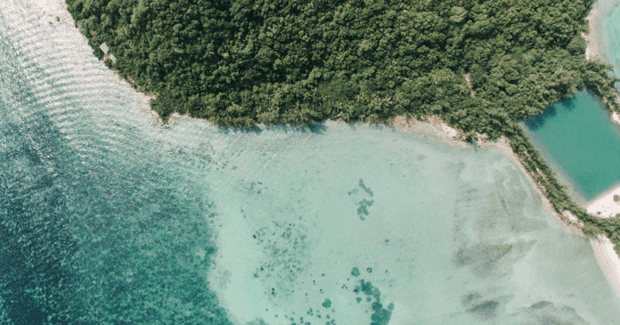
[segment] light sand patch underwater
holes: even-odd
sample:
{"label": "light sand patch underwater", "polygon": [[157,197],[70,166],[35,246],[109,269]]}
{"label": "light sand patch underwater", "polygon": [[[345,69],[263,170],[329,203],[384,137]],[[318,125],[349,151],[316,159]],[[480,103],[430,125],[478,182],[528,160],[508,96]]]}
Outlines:
{"label": "light sand patch underwater", "polygon": [[[494,148],[479,150],[456,148],[412,134],[360,127],[330,126],[319,135],[281,134],[271,131],[245,136],[244,157],[234,163],[240,173],[228,179],[233,185],[214,199],[218,207],[218,248],[209,280],[224,306],[238,324],[386,324],[481,324],[492,320],[507,324],[546,319],[566,320],[577,324],[598,323],[607,317],[601,308],[618,308],[618,302],[598,267],[588,244],[582,238],[564,233],[542,209],[540,199],[516,166]],[[569,278],[577,274],[587,277],[587,285]],[[578,295],[605,297],[583,301]]]}

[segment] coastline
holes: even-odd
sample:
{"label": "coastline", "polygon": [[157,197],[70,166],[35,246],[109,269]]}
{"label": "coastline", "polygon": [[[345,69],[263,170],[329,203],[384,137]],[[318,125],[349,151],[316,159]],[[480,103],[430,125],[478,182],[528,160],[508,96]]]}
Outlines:
{"label": "coastline", "polygon": [[[541,200],[543,210],[548,213],[558,226],[567,232],[574,235],[583,236],[582,228],[585,225],[568,211],[566,211],[562,214],[558,214],[554,209],[551,203],[541,190],[530,174],[526,171],[517,155],[513,151],[507,138],[503,137],[494,142],[483,139],[479,136],[478,146],[482,148],[491,146],[500,152],[515,164],[534,189]],[[435,138],[449,145],[461,148],[470,148],[471,146],[459,137],[458,131],[449,126],[439,118],[434,116],[425,121],[421,121],[414,119],[407,120],[404,116],[397,116],[394,121],[395,127],[401,130]]]}
{"label": "coastline", "polygon": [[600,235],[595,239],[591,239],[590,243],[594,251],[597,260],[608,282],[609,282],[617,296],[620,297],[620,259],[614,249],[614,245],[605,235]]}
{"label": "coastline", "polygon": [[[590,243],[594,251],[598,263],[606,278],[614,290],[614,291],[620,299],[620,258],[618,254],[614,249],[615,245],[608,239],[606,235],[600,234],[596,239],[590,239]],[[587,213],[602,218],[610,218],[620,213],[620,201],[615,201],[620,199],[620,187],[616,187],[602,195],[586,206]]]}
{"label": "coastline", "polygon": [[620,115],[618,113],[614,112],[613,112],[611,117],[613,122],[619,125],[620,125]]}
{"label": "coastline", "polygon": [[422,121],[412,118],[407,119],[405,116],[397,116],[394,120],[394,125],[396,129],[408,132],[411,132],[438,139],[444,143],[455,147],[466,148],[470,146],[458,138],[458,131],[449,126],[436,116],[429,117],[426,121]]}
{"label": "coastline", "polygon": [[534,189],[541,200],[543,210],[548,213],[558,226],[567,232],[574,235],[583,236],[582,228],[584,227],[584,224],[568,211],[564,211],[562,214],[558,214],[549,200],[544,194],[531,176],[523,166],[519,158],[513,151],[507,138],[502,137],[495,142],[488,142],[482,145],[485,146],[491,145],[501,152],[515,164]]}
{"label": "coastline", "polygon": [[[485,141],[479,141],[480,147],[493,146],[513,162],[520,170],[533,187],[541,199],[543,209],[552,217],[556,224],[571,234],[583,235],[579,221],[569,213],[557,214],[551,204],[539,187],[523,166],[520,160],[510,147],[509,140],[501,137],[497,142]],[[436,117],[431,117],[426,121],[420,121],[413,119],[408,120],[403,116],[397,116],[394,121],[395,128],[402,130],[436,138],[449,145],[462,148],[471,147],[467,143],[459,139],[458,132]],[[620,298],[620,259],[614,250],[614,246],[604,235],[590,241],[596,257],[607,279]],[[589,60],[601,59],[598,43],[597,19],[601,11],[599,6],[596,2],[587,18],[591,32],[587,35],[583,34],[587,44],[586,57]],[[121,85],[130,88],[145,99],[141,108],[159,122],[163,122],[155,112],[151,109],[148,103],[150,97],[134,88],[115,71],[111,70],[117,75]],[[596,203],[600,205],[612,198],[616,190],[620,194],[620,188],[616,188],[613,193],[609,193],[605,196],[588,205],[587,209],[590,214],[590,208],[597,209]],[[75,29],[73,20],[68,13],[62,19]],[[340,121],[327,121],[326,125],[344,123]],[[620,125],[620,117],[616,115],[611,118]],[[171,116],[171,120],[181,117],[177,113]],[[66,5],[63,0],[64,9],[66,13]],[[620,204],[618,204],[618,213],[620,213]]]}
{"label": "coastline", "polygon": [[[553,208],[550,202],[523,166],[517,155],[513,152],[508,139],[503,137],[494,142],[484,140],[479,142],[480,147],[493,146],[513,162],[520,170],[533,187],[540,198],[544,211],[548,213],[558,226],[573,235],[584,236],[582,231],[584,224],[568,211],[558,214]],[[411,119],[407,120],[404,116],[397,116],[394,121],[394,125],[399,129],[436,138],[447,144],[462,148],[471,146],[459,138],[458,132],[436,117],[432,117],[425,121]],[[614,249],[614,245],[604,234],[589,241],[600,268],[608,282],[616,294],[620,299],[620,258]],[[598,215],[596,211],[601,211],[600,217],[607,218],[620,212],[620,201],[614,202],[614,195],[620,196],[620,187],[617,187],[599,197],[585,207],[589,214]],[[331,121],[326,124],[339,124],[344,122]],[[594,20],[589,20],[592,25]]]}
{"label": "coastline", "polygon": [[588,214],[599,217],[605,219],[613,217],[620,213],[620,187],[617,186],[609,190],[593,200],[587,204],[586,209]]}
{"label": "coastline", "polygon": [[[39,7],[42,13],[42,19],[49,23],[50,27],[65,33],[73,33],[76,28],[73,18],[67,8],[67,3],[63,0],[45,0],[43,1],[35,1],[34,4]],[[153,96],[138,90],[128,81],[121,77],[117,70],[106,68],[110,71],[118,78],[118,83],[114,86],[119,86],[122,88],[130,89],[138,96],[140,104],[138,105],[141,111],[142,111],[149,116],[156,122],[163,123],[163,121],[154,110],[151,109],[149,101],[155,97]],[[83,41],[88,47],[88,40],[84,37]],[[103,61],[99,62],[104,65]],[[177,113],[175,117],[179,116]]]}
{"label": "coastline", "polygon": [[[517,155],[513,152],[508,139],[503,137],[494,142],[479,138],[478,146],[482,147],[493,146],[513,162],[521,171],[540,197],[544,211],[548,213],[560,228],[573,235],[584,236],[582,231],[584,224],[570,212],[566,210],[561,214],[557,213],[550,202],[534,180],[525,169]],[[471,146],[460,139],[457,131],[446,124],[439,118],[435,116],[430,117],[427,121],[421,121],[414,119],[408,119],[403,116],[397,116],[394,121],[395,127],[402,130],[436,138],[447,144],[462,148]],[[614,244],[604,234],[589,240],[600,267],[616,295],[620,298],[620,258],[614,249]],[[583,206],[589,214],[606,218],[620,213],[620,201],[614,202],[614,195],[620,196],[620,185]],[[602,60],[598,39],[598,19],[601,13],[601,5],[597,2],[593,5],[592,9],[586,18],[589,24],[590,34],[581,33],[587,44],[585,56],[587,60]],[[615,123],[620,125],[620,115],[613,113],[609,118]],[[328,121],[326,125],[345,123],[341,121]]]}
{"label": "coastline", "polygon": [[[618,297],[620,298],[620,257],[613,247],[615,246],[606,236],[601,234],[594,239],[590,239],[590,243],[592,247],[599,265],[609,283]],[[620,187],[615,187],[585,205],[588,214],[602,218],[610,218],[620,213]],[[587,18],[589,25],[589,34],[582,33],[587,45],[586,50],[586,60],[602,60],[599,43],[598,19],[601,12],[601,3],[595,2]],[[609,116],[613,123],[620,125],[620,117],[615,111]]]}
{"label": "coastline", "polygon": [[600,4],[598,2],[594,3],[590,12],[586,18],[589,24],[589,34],[582,33],[582,35],[586,41],[587,46],[585,55],[587,60],[601,60],[600,53],[600,48],[598,42],[598,18],[601,12]]}

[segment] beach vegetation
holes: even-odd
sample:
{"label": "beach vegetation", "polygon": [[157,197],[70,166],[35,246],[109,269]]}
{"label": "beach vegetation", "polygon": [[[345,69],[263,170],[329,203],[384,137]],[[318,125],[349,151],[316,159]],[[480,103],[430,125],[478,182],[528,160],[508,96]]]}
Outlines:
{"label": "beach vegetation", "polygon": [[[584,87],[598,97],[609,112],[620,112],[615,84],[619,79],[610,76],[611,65],[585,58],[586,43],[580,34],[589,32],[586,17],[593,4],[593,0],[414,0],[410,1],[384,0],[113,0],[65,0],[77,26],[87,38],[95,55],[104,60],[100,44],[105,43],[117,61],[104,61],[139,90],[153,95],[151,106],[165,122],[174,113],[207,119],[216,125],[250,130],[260,124],[307,126],[330,119],[353,122],[391,124],[397,114],[420,119],[435,115],[460,132],[464,140],[474,143],[484,134],[491,141],[505,136],[524,167],[558,212],[569,211],[584,223],[588,234],[603,232],[615,243],[620,243],[620,223],[616,218],[602,219],[589,215],[571,199],[518,122],[540,114],[558,100],[571,97]],[[367,205],[360,205],[360,216],[367,213]]]}

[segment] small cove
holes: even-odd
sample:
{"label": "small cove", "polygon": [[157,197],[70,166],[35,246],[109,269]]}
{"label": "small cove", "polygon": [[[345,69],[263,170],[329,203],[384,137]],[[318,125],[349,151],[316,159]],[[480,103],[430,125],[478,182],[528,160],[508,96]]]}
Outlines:
{"label": "small cove", "polygon": [[544,114],[525,120],[526,129],[543,155],[558,171],[561,177],[567,179],[571,186],[575,188],[579,201],[589,201],[618,184],[620,180],[620,170],[617,166],[620,156],[620,128],[612,123],[602,104],[590,92],[581,91],[572,98],[562,100],[545,110]]}

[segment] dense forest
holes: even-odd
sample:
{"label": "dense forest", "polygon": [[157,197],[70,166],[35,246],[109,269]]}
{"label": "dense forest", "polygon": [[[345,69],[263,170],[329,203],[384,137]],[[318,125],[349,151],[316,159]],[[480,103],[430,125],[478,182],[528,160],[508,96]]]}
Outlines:
{"label": "dense forest", "polygon": [[151,107],[164,119],[174,112],[208,119],[217,125],[247,128],[260,124],[286,124],[309,125],[328,119],[342,118],[346,122],[388,123],[398,114],[419,116],[438,115],[472,139],[476,132],[495,138],[506,133],[506,123],[539,114],[552,103],[586,86],[607,95],[614,80],[607,78],[608,65],[584,60],[585,42],[579,33],[587,31],[586,16],[592,4],[589,0],[482,0],[416,1],[328,0],[67,0],[69,11],[99,57],[104,57],[99,44],[106,43],[117,60],[106,63],[134,82],[141,90],[156,95]]}
{"label": "dense forest", "polygon": [[[438,116],[461,132],[465,140],[473,142],[484,133],[492,140],[504,135],[510,139],[512,148],[558,212],[570,211],[586,224],[585,234],[605,233],[616,243],[620,243],[620,222],[615,218],[604,220],[590,216],[572,201],[517,121],[539,114],[554,102],[587,88],[605,102],[607,110],[620,112],[613,85],[618,79],[609,76],[610,66],[598,61],[587,61],[584,54],[586,45],[581,33],[589,31],[586,18],[593,0],[328,0],[65,0],[80,32],[86,35],[96,55],[140,90],[155,96],[151,103],[152,108],[165,120],[174,112],[207,119],[216,125],[239,128],[252,128],[259,124],[311,125],[329,119],[341,119],[346,122],[391,123],[397,114],[412,117]],[[105,56],[99,46],[105,42],[116,59]]]}

